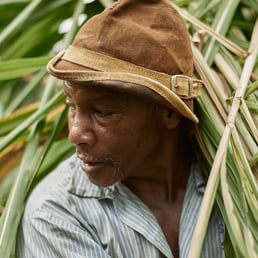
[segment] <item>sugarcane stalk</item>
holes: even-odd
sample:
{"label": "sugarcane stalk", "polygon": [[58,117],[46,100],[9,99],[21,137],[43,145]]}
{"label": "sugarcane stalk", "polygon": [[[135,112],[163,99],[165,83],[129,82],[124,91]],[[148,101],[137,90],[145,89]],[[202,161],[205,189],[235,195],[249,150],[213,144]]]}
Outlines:
{"label": "sugarcane stalk", "polygon": [[[249,49],[249,55],[246,59],[244,64],[243,71],[240,78],[239,86],[236,91],[229,113],[226,125],[215,157],[213,163],[210,173],[200,210],[198,216],[196,226],[193,235],[188,256],[188,258],[196,258],[200,257],[201,251],[207,228],[209,219],[216,194],[220,177],[220,169],[222,162],[224,156],[227,151],[230,136],[232,130],[235,126],[235,122],[240,106],[240,105],[243,100],[244,96],[248,83],[250,77],[257,57],[258,49],[258,21],[257,19],[255,26],[252,36]],[[196,244],[195,239],[198,239],[198,245]]]}
{"label": "sugarcane stalk", "polygon": [[179,12],[184,19],[202,30],[205,32],[217,41],[223,45],[233,53],[239,57],[241,58],[245,58],[248,54],[248,52],[244,50],[240,47],[232,42],[221,35],[217,33],[210,27],[187,12],[181,8],[171,2],[170,2],[173,7]]}

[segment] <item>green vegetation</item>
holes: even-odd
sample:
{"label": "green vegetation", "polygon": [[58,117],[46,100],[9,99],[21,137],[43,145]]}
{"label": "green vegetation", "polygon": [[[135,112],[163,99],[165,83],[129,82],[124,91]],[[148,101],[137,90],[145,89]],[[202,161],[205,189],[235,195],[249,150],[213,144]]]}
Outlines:
{"label": "green vegetation", "polygon": [[[195,232],[189,257],[198,258],[209,216],[214,200],[218,202],[226,223],[227,231],[225,250],[227,257],[248,257],[253,258],[258,256],[258,208],[257,203],[258,191],[257,187],[258,165],[258,63],[257,59],[258,51],[258,0],[233,0],[229,1],[215,0],[175,0],[170,2],[177,8],[185,20],[192,38],[195,61],[195,75],[205,82],[201,97],[196,101],[196,112],[201,121],[195,129],[197,141],[196,152],[205,170],[210,176]],[[16,231],[28,194],[36,184],[62,160],[73,153],[74,149],[67,140],[67,126],[66,109],[63,104],[64,98],[59,81],[47,75],[46,64],[56,52],[67,47],[71,42],[81,23],[114,1],[109,0],[95,1],[86,4],[81,0],[58,0],[54,1],[40,0],[1,0],[0,5],[1,18],[0,23],[0,229],[0,257],[14,257]]]}

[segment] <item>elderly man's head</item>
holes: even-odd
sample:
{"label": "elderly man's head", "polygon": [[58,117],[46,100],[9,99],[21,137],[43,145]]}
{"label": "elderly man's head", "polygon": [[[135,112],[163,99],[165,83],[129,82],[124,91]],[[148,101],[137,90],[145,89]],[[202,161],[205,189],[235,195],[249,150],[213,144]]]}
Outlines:
{"label": "elderly man's head", "polygon": [[116,90],[148,99],[165,107],[173,109],[194,122],[198,121],[193,112],[193,98],[199,95],[201,82],[192,79],[193,71],[193,59],[188,32],[181,17],[167,0],[122,0],[116,2],[100,14],[93,17],[81,27],[69,49],[58,54],[48,65],[49,72],[60,79],[86,85],[92,85],[85,82],[106,82],[105,85],[112,85]]}

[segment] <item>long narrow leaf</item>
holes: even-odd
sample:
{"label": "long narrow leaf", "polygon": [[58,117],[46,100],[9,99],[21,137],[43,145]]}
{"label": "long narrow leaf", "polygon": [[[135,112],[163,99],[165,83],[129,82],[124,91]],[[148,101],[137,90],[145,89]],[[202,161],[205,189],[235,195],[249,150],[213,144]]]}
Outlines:
{"label": "long narrow leaf", "polygon": [[21,124],[14,130],[3,139],[1,140],[0,145],[0,151],[1,151],[5,148],[21,134],[22,134],[23,131],[30,126],[36,121],[41,119],[43,115],[55,106],[63,102],[64,100],[64,96],[62,92],[59,92],[56,96],[47,103],[43,108],[38,110],[34,113],[25,121]]}
{"label": "long narrow leaf", "polygon": [[[30,168],[35,166],[35,163],[38,157],[38,146],[40,137],[40,133],[42,129],[42,124],[38,124],[38,125],[35,129],[31,134],[30,140],[26,148],[22,164],[21,165],[19,173],[9,197],[7,204],[1,217],[0,224],[0,257],[9,257],[11,253],[13,244],[13,239],[15,234],[9,230],[12,226],[15,230],[19,222],[22,211],[21,209],[17,209],[16,207],[21,207],[24,201],[23,197],[26,192],[27,188],[27,183],[30,177],[31,172]],[[19,212],[18,214],[15,212],[16,208]],[[31,160],[31,157],[34,157],[34,160]],[[27,165],[31,163],[31,167]],[[19,191],[19,195],[15,194]]]}
{"label": "long narrow leaf", "polygon": [[[207,227],[208,223],[208,219],[210,215],[213,202],[214,202],[219,180],[220,172],[221,162],[226,151],[231,133],[231,129],[234,125],[241,102],[241,100],[244,96],[245,91],[248,84],[249,79],[257,57],[258,49],[258,30],[255,30],[252,36],[250,47],[250,54],[247,58],[244,66],[242,75],[240,79],[240,84],[235,94],[228,117],[227,124],[223,133],[213,164],[207,184],[206,190],[203,199],[199,213],[196,226],[193,235],[193,239],[199,239],[198,246],[192,241],[188,256],[188,258],[196,258],[200,256],[202,245]],[[258,20],[257,25],[258,27]]]}
{"label": "long narrow leaf", "polygon": [[41,0],[33,0],[35,1],[31,1],[27,7],[5,28],[5,30],[0,33],[0,45],[11,35],[19,29],[22,25],[35,9],[40,4]]}
{"label": "long narrow leaf", "polygon": [[0,80],[4,80],[16,78],[30,74],[40,69],[45,68],[45,67],[47,63],[50,59],[51,58],[47,56],[48,57],[46,57],[24,58],[5,61],[0,61]]}

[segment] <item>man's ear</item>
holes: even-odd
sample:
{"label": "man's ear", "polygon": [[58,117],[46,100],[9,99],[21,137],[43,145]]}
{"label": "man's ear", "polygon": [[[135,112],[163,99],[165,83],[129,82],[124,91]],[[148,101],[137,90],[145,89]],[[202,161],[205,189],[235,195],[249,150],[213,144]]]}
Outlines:
{"label": "man's ear", "polygon": [[169,109],[164,109],[163,118],[165,124],[168,129],[172,129],[178,126],[180,123],[182,119],[182,115],[177,112],[173,110]]}

